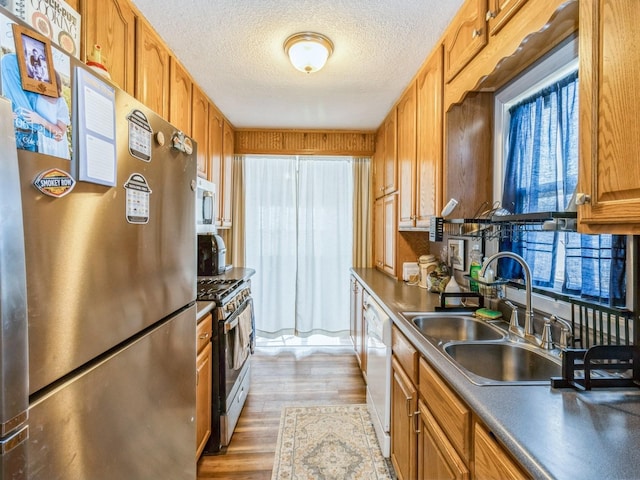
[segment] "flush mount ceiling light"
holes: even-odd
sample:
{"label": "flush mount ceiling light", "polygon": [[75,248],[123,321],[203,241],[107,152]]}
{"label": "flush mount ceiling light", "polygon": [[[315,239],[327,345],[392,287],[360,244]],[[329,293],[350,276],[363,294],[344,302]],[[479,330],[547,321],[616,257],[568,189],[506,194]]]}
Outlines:
{"label": "flush mount ceiling light", "polygon": [[307,73],[314,73],[322,68],[333,51],[333,44],[329,38],[321,34],[310,32],[301,32],[290,36],[284,43],[284,49],[294,67],[298,70]]}

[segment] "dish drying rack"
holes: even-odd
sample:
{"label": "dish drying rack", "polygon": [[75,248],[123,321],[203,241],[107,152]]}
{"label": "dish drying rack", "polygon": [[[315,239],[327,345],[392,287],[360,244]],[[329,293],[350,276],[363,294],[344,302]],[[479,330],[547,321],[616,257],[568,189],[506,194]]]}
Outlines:
{"label": "dish drying rack", "polygon": [[577,212],[543,212],[541,213],[498,215],[493,215],[487,218],[481,217],[454,219],[446,219],[442,217],[432,217],[430,230],[434,235],[429,238],[433,241],[441,241],[444,233],[450,236],[457,236],[475,238],[507,240],[518,241],[526,233],[534,231],[568,231],[572,232],[576,231]]}
{"label": "dish drying rack", "polygon": [[[578,390],[590,390],[594,388],[632,387],[640,389],[640,347],[628,345],[597,345],[587,349],[569,349],[563,350],[562,377],[551,377],[551,384],[552,388],[563,388],[572,387]],[[575,374],[582,371],[582,375]]]}

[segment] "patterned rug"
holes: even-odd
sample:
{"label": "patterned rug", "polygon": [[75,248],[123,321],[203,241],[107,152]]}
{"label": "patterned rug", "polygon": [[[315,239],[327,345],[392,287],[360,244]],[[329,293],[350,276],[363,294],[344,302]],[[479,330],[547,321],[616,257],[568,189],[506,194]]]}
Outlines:
{"label": "patterned rug", "polygon": [[394,478],[380,450],[366,405],[342,405],[344,406],[285,407],[282,413],[272,476],[272,480],[390,480]]}

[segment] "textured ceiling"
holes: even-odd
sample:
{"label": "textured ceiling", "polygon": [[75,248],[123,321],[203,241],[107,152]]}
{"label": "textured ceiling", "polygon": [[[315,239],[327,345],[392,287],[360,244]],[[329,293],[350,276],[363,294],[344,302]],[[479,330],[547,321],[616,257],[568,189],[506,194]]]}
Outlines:
{"label": "textured ceiling", "polygon": [[[463,0],[132,0],[187,69],[198,84],[236,128],[372,129],[378,127],[442,34]],[[300,73],[290,65],[283,49],[284,39],[299,31],[316,31],[328,36],[336,48],[322,71],[312,74]]]}

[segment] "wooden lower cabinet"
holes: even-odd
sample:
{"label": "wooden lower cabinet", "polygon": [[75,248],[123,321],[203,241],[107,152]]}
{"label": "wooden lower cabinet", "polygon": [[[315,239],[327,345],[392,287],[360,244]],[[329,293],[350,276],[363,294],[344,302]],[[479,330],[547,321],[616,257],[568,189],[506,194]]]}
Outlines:
{"label": "wooden lower cabinet", "polygon": [[495,439],[492,434],[479,423],[475,423],[474,432],[474,456],[475,478],[482,479],[498,480],[515,479],[525,479],[530,478],[511,459]]}
{"label": "wooden lower cabinet", "polygon": [[424,402],[420,399],[418,403],[419,419],[418,446],[418,479],[435,479],[466,480],[470,478],[470,473],[465,463],[457,453]]}
{"label": "wooden lower cabinet", "polygon": [[211,414],[212,392],[212,361],[213,361],[211,340],[212,334],[212,315],[208,313],[198,324],[196,332],[197,352],[196,367],[196,459],[199,458],[211,434]]}
{"label": "wooden lower cabinet", "polygon": [[420,356],[416,348],[398,328],[394,325],[392,339],[391,442],[391,461],[399,480],[421,480],[520,479],[529,478],[526,473],[483,425],[466,404],[426,360]]}
{"label": "wooden lower cabinet", "polygon": [[416,430],[417,410],[417,389],[404,371],[395,354],[392,358],[391,426],[391,460],[397,476],[399,480],[411,480],[416,478],[417,462],[417,434]]}

